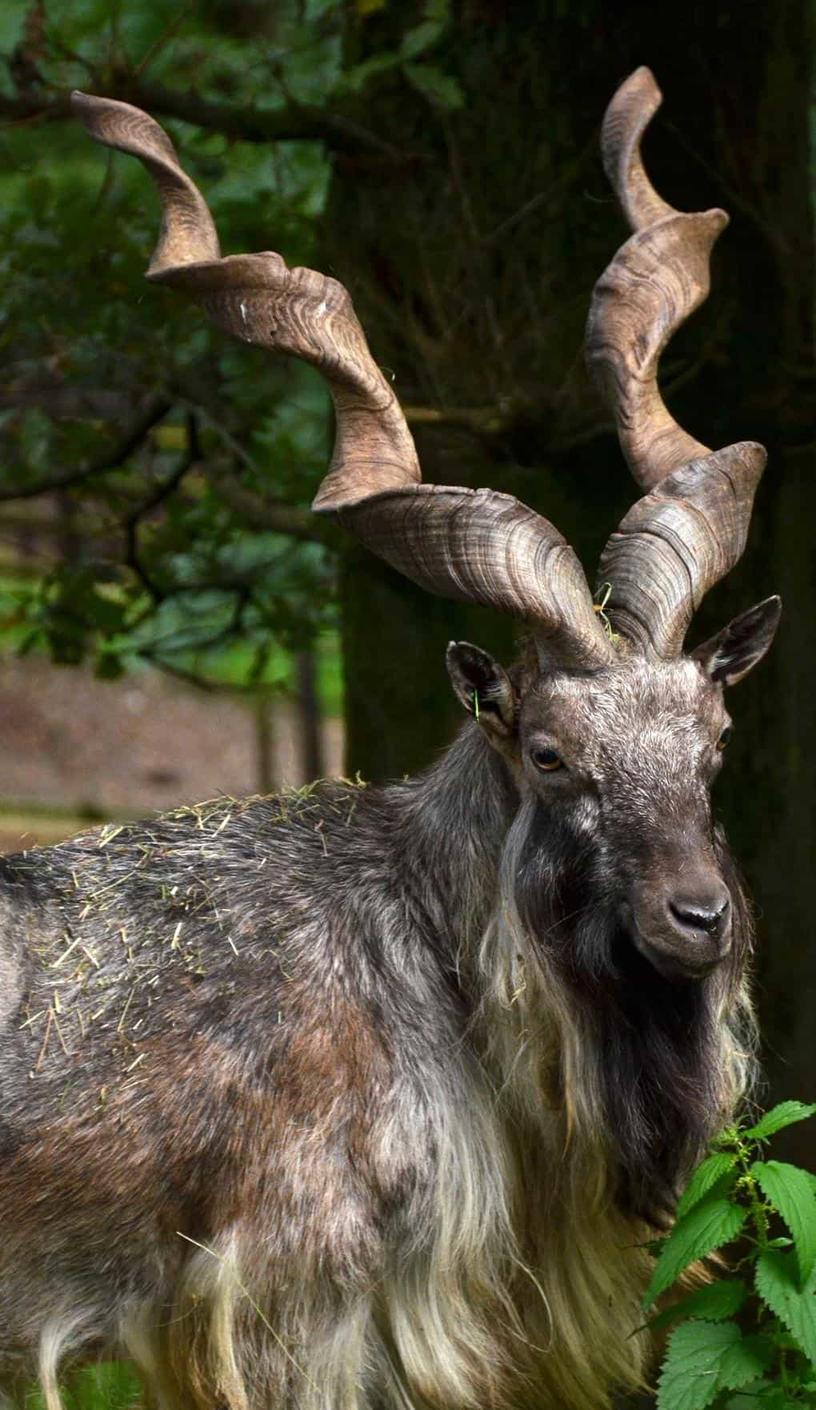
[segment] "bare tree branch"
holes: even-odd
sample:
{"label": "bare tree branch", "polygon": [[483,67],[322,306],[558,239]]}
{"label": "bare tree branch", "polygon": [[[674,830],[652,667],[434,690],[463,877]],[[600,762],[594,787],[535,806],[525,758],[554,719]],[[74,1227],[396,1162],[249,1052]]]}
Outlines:
{"label": "bare tree branch", "polygon": [[[319,542],[332,549],[340,549],[341,537],[335,524],[306,510],[261,496],[243,485],[235,471],[224,463],[211,460],[204,466],[208,480],[217,488],[225,503],[252,526],[264,528],[307,542]],[[251,455],[222,422],[213,417],[199,401],[191,400],[189,404],[201,421],[217,435],[237,461],[256,472],[258,468]]]}
{"label": "bare tree branch", "polygon": [[0,485],[0,502],[32,498],[57,490],[68,488],[120,467],[143,442],[151,430],[171,409],[173,403],[161,396],[154,396],[136,416],[119,441],[100,455],[75,470],[40,479],[35,482],[19,485]]}
{"label": "bare tree branch", "polygon": [[11,381],[0,388],[0,410],[16,412],[34,409],[39,410],[53,420],[95,420],[115,421],[123,416],[132,406],[132,401],[122,393],[105,389],[94,389],[70,385],[53,378],[46,380],[47,376],[38,369],[34,376],[17,382]]}
{"label": "bare tree branch", "polygon": [[128,515],[124,524],[126,549],[125,562],[136,575],[156,603],[162,601],[166,595],[149,573],[141,560],[138,536],[140,524],[144,516],[170,496],[190,470],[200,462],[201,454],[194,416],[188,412],[187,421],[187,449],[174,470],[145,498],[140,501]]}
{"label": "bare tree branch", "polygon": [[512,424],[517,408],[502,410],[498,405],[485,407],[463,408],[441,408],[405,405],[402,409],[409,426],[431,425],[450,426],[471,431],[475,434],[489,436],[497,433]]}
{"label": "bare tree branch", "polygon": [[209,464],[206,468],[208,478],[230,509],[254,527],[266,529],[306,542],[318,542],[333,550],[340,548],[340,535],[335,524],[299,507],[265,499],[242,484],[236,474],[225,467]]}
{"label": "bare tree branch", "polygon": [[[235,140],[257,143],[300,140],[322,142],[333,152],[356,153],[371,151],[402,161],[405,155],[385,139],[344,115],[293,103],[278,109],[257,109],[251,105],[233,104],[209,100],[192,91],[174,90],[135,73],[124,71],[113,75],[101,73],[93,80],[96,95],[126,101],[146,110],[153,116],[180,120]],[[14,95],[0,94],[0,116],[13,123],[73,119],[69,92],[51,91],[38,85],[17,91]]]}
{"label": "bare tree branch", "polygon": [[[268,529],[304,542],[317,542],[336,550],[340,545],[340,535],[335,525],[301,508],[265,498],[242,485],[237,474],[223,465],[208,461],[197,452],[192,458],[186,457],[177,470],[147,499],[139,502],[130,513],[124,525],[129,550],[133,549],[133,539],[140,518],[169,494],[195,463],[217,489],[226,504],[252,527]],[[73,487],[118,468],[139,448],[155,425],[163,419],[174,404],[166,398],[155,396],[126,429],[121,439],[99,456],[72,471],[68,471],[18,485],[0,484],[0,504],[35,498],[60,490]],[[233,452],[254,468],[251,458],[229,434],[210,417],[202,413],[207,424],[214,426]],[[139,572],[135,562],[128,559],[129,565]]]}
{"label": "bare tree branch", "polygon": [[249,106],[212,102],[191,91],[181,92],[147,80],[121,75],[115,84],[123,91],[107,96],[120,96],[155,115],[178,119],[231,138],[256,143],[287,140],[307,140],[323,142],[332,151],[355,152],[370,150],[403,160],[405,155],[390,142],[344,115],[293,103],[282,109],[259,110]]}

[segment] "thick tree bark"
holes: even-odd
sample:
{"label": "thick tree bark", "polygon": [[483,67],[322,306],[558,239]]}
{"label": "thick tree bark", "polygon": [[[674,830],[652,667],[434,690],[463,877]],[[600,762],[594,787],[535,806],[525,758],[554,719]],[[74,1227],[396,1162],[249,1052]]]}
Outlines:
{"label": "thick tree bark", "polygon": [[295,657],[296,692],[298,723],[297,728],[299,757],[302,779],[310,780],[322,777],[324,770],[320,704],[318,694],[315,656],[311,650],[300,650]]}
{"label": "thick tree bark", "polygon": [[362,550],[350,549],[343,558],[341,570],[342,649],[345,678],[345,716],[347,773],[370,780],[401,778],[426,766],[442,746],[450,740],[464,716],[447,682],[444,663],[446,645],[452,638],[478,641],[487,650],[509,659],[513,653],[513,624],[500,622],[481,609],[460,607],[430,596]]}
{"label": "thick tree bark", "polygon": [[[427,428],[420,447],[426,480],[510,489],[554,520],[592,566],[605,536],[635,492],[581,366],[582,329],[592,285],[625,234],[597,157],[598,124],[611,91],[632,68],[647,62],[665,91],[665,107],[645,142],[647,162],[663,195],[682,210],[724,205],[733,218],[715,256],[712,297],[664,358],[663,382],[680,422],[709,445],[753,438],[768,444],[770,459],[745,562],[700,614],[700,635],[773,590],[785,596],[784,629],[770,659],[731,701],[738,729],[720,795],[722,809],[760,909],[759,979],[767,1064],[776,1092],[812,1098],[816,1084],[811,1026],[816,997],[816,946],[811,937],[816,757],[810,739],[816,671],[812,642],[816,478],[806,465],[812,451],[812,222],[808,190],[808,129],[812,43],[806,0],[750,7],[726,0],[705,7],[583,4],[579,8],[526,0],[500,8],[473,0],[460,5],[447,52],[432,57],[460,79],[467,104],[454,114],[432,109],[393,71],[366,91],[366,122],[406,155],[403,165],[338,159],[327,232],[331,265],[350,285],[379,364],[393,369],[402,400],[446,411],[479,408],[486,427],[477,434],[441,424]],[[359,554],[345,562],[343,602],[348,695],[349,767],[372,777],[399,774],[426,762],[449,735],[453,719],[441,658],[446,636],[465,635],[461,609],[431,601]],[[385,10],[358,21],[357,44],[382,47],[393,19]],[[794,1128],[801,1150],[814,1144],[806,1126]]]}
{"label": "thick tree bark", "polygon": [[260,794],[268,795],[276,789],[274,739],[275,723],[271,700],[269,692],[260,689],[254,699],[255,737],[257,764],[257,789]]}

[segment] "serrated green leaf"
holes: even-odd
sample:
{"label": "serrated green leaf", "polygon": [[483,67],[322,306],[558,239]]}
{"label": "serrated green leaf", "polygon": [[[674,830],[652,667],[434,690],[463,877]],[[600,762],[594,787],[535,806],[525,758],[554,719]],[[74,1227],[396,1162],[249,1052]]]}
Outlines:
{"label": "serrated green leaf", "polygon": [[799,1289],[795,1253],[782,1251],[765,1251],[757,1259],[755,1283],[758,1294],[769,1309],[787,1327],[809,1359],[816,1365],[816,1273],[812,1272],[803,1291]]}
{"label": "serrated green leaf", "polygon": [[744,1130],[743,1135],[755,1139],[766,1139],[788,1126],[816,1115],[816,1104],[806,1104],[793,1100],[789,1100],[776,1105],[769,1111],[754,1125]]}
{"label": "serrated green leaf", "polygon": [[774,1358],[775,1348],[771,1339],[761,1334],[742,1338],[723,1353],[718,1379],[719,1389],[738,1390],[761,1378],[764,1372],[768,1370]]}
{"label": "serrated green leaf", "polygon": [[746,1285],[740,1280],[725,1280],[711,1283],[695,1291],[650,1319],[649,1326],[653,1331],[679,1320],[695,1318],[715,1323],[733,1317],[743,1304],[747,1295]]}
{"label": "serrated green leaf", "polygon": [[688,1265],[725,1245],[736,1237],[746,1220],[748,1211],[717,1195],[704,1198],[677,1224],[664,1245],[643,1300],[644,1307],[648,1308],[660,1294],[668,1288]]}
{"label": "serrated green leaf", "polygon": [[801,1284],[805,1285],[816,1264],[816,1195],[806,1173],[794,1165],[777,1161],[755,1162],[752,1171],[763,1192],[785,1221],[794,1239],[800,1275]]}
{"label": "serrated green leaf", "polygon": [[718,1323],[690,1322],[679,1327],[670,1338],[658,1385],[657,1410],[703,1410],[713,1402],[720,1388],[719,1377],[725,1354],[737,1346],[742,1338],[739,1327],[733,1322]]}
{"label": "serrated green leaf", "polygon": [[676,1220],[681,1219],[707,1194],[715,1183],[736,1166],[737,1154],[727,1152],[719,1152],[709,1156],[697,1167],[679,1201],[676,1210]]}

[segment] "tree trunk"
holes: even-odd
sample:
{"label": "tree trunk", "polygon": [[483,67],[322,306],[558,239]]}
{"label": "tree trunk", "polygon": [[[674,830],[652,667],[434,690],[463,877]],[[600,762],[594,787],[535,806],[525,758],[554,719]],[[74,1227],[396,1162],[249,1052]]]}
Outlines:
{"label": "tree trunk", "polygon": [[[601,113],[618,82],[638,64],[650,64],[665,92],[665,106],[645,141],[646,159],[662,195],[683,210],[723,205],[733,218],[715,256],[712,299],[675,340],[664,361],[663,382],[679,421],[712,447],[754,437],[769,445],[770,459],[744,564],[706,605],[694,634],[707,632],[771,591],[785,595],[785,626],[769,661],[734,696],[737,736],[720,790],[722,809],[761,911],[759,974],[766,1061],[777,1095],[814,1096],[812,1013],[816,1007],[816,947],[811,938],[816,752],[809,737],[816,678],[812,636],[816,479],[806,465],[812,429],[812,223],[808,192],[808,131],[812,42],[805,0],[750,7],[728,0],[697,7],[520,2],[504,7],[462,2],[446,51],[434,50],[431,61],[458,79],[467,101],[453,113],[431,107],[394,68],[366,88],[365,121],[401,154],[376,163],[338,161],[328,219],[330,265],[350,286],[379,364],[393,370],[402,403],[438,413],[419,439],[425,480],[508,489],[555,521],[590,565],[635,491],[582,367],[582,329],[593,283],[626,233],[601,170],[596,146]],[[342,573],[349,763],[373,778],[402,773],[427,761],[449,735],[453,720],[441,659],[447,635],[464,634],[462,609],[428,599],[361,554],[352,553]],[[354,20],[357,47],[381,50],[395,21],[390,8]],[[815,1141],[803,1125],[794,1129],[801,1150]]]}
{"label": "tree trunk", "polygon": [[345,678],[346,771],[353,777],[358,771],[367,781],[400,778],[424,768],[453,735],[464,716],[447,682],[444,661],[446,646],[451,639],[476,640],[484,649],[512,658],[513,624],[498,622],[487,611],[457,605],[428,595],[361,549],[350,548],[341,566],[342,649]]}
{"label": "tree trunk", "polygon": [[258,790],[261,795],[268,795],[276,789],[275,767],[274,734],[275,730],[273,708],[269,692],[261,688],[256,694],[253,702]]}
{"label": "tree trunk", "polygon": [[322,777],[324,770],[321,728],[321,716],[317,688],[315,655],[311,650],[301,650],[295,655],[297,729],[301,774],[304,781],[309,782]]}

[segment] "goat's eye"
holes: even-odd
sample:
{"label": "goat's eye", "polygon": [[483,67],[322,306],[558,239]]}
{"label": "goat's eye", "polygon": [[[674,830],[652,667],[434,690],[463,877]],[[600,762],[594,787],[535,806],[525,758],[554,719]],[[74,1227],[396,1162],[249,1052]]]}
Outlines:
{"label": "goat's eye", "polygon": [[733,727],[729,725],[724,728],[721,733],[717,742],[717,749],[721,751],[724,750],[731,738],[733,733]]}
{"label": "goat's eye", "polygon": [[555,750],[548,748],[539,748],[531,751],[531,757],[533,762],[537,768],[543,771],[553,771],[562,767],[562,760]]}

